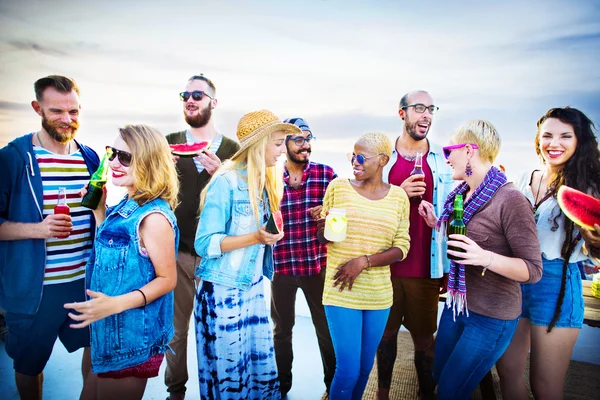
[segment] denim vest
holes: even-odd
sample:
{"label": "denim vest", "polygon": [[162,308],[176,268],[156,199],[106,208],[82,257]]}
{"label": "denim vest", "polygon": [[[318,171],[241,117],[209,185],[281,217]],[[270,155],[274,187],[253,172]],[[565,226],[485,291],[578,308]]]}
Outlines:
{"label": "denim vest", "polygon": [[[434,185],[433,192],[433,204],[436,215],[440,216],[447,196],[454,187],[456,182],[452,178],[452,171],[450,166],[446,163],[441,146],[428,141],[429,149],[426,160],[432,172]],[[445,232],[439,232],[433,228],[431,241],[432,240],[430,260],[430,278],[441,278],[444,273],[448,273],[450,264],[449,260],[446,255],[447,247],[445,237]],[[383,181],[388,183],[389,175],[392,167],[396,162],[398,158],[398,154],[396,148],[398,138],[394,147],[392,156],[390,160],[383,170]],[[416,238],[411,238],[411,240],[416,240]]]}
{"label": "denim vest", "polygon": [[[256,260],[261,245],[257,244],[227,252],[222,254],[220,247],[222,240],[227,236],[237,236],[252,233],[258,230],[256,219],[250,204],[248,185],[244,178],[246,171],[229,171],[221,175],[214,177],[207,190],[205,203],[201,213],[194,244],[196,252],[201,258],[200,264],[196,269],[196,275],[203,280],[245,290],[249,289],[256,270]],[[263,275],[269,279],[273,278],[273,246],[265,246],[262,270]],[[264,222],[262,216],[270,212],[266,191],[264,197],[266,201],[258,200],[258,204],[261,226]]]}
{"label": "denim vest", "polygon": [[[139,228],[143,218],[152,213],[159,213],[165,216],[170,223],[175,233],[175,254],[177,254],[179,234],[174,214],[163,199],[155,199],[141,206],[135,201],[126,197],[120,203],[107,209],[105,221],[98,227],[92,253],[86,267],[86,287],[109,296],[116,296],[128,293],[140,288],[156,278],[154,267],[147,253],[140,248]],[[151,357],[165,352],[173,335],[174,299],[172,291],[143,307],[135,308],[102,319],[91,324],[91,345],[92,367],[94,373],[99,373],[118,370],[138,365],[146,361]]]}

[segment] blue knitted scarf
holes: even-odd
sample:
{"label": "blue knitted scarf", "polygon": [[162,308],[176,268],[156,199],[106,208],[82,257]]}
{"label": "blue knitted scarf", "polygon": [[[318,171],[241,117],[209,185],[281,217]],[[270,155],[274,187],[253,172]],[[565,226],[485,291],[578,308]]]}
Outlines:
{"label": "blue knitted scarf", "polygon": [[[492,167],[485,176],[483,182],[478,186],[470,197],[464,203],[464,214],[463,219],[466,226],[474,214],[482,207],[493,197],[497,190],[507,182],[506,176],[497,167]],[[468,317],[467,299],[466,294],[465,266],[451,259],[448,281],[448,291],[446,303],[448,308],[453,307],[454,317],[464,311]],[[454,199],[457,194],[465,195],[470,188],[466,182],[462,182],[449,194],[444,204],[443,211],[437,223],[437,228],[448,222],[449,218],[453,213]]]}

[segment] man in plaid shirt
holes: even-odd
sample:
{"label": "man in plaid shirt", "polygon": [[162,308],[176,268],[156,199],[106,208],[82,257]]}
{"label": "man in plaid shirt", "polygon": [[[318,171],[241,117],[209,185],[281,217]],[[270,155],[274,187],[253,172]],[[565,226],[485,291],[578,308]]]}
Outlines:
{"label": "man in plaid shirt", "polygon": [[322,207],[322,201],[329,183],[337,177],[331,167],[310,161],[312,133],[309,127],[302,118],[292,118],[284,121],[298,126],[302,131],[302,135],[291,135],[286,138],[287,156],[284,172],[284,193],[281,206],[284,223],[285,237],[277,243],[274,250],[275,272],[271,285],[271,314],[274,325],[274,345],[282,396],[286,396],[292,385],[292,331],[295,321],[295,301],[298,288],[302,289],[309,307],[317,336],[323,364],[324,380],[328,392],[335,370],[335,356],[322,303],[326,261],[326,247],[317,241],[317,223]]}

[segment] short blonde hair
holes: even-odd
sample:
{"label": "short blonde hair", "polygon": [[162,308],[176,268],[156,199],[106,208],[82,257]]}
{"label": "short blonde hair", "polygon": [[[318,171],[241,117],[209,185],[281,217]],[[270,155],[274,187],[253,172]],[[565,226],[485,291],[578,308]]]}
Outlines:
{"label": "short blonde hair", "polygon": [[136,192],[133,198],[141,205],[157,198],[165,200],[173,210],[178,205],[178,199],[179,183],[175,166],[171,154],[169,145],[166,139],[158,130],[146,125],[128,125],[119,129],[120,135],[129,148],[132,154],[131,168],[134,173],[134,185]]}
{"label": "short blonde hair", "polygon": [[393,149],[392,143],[388,136],[383,133],[374,132],[370,133],[367,133],[363,135],[358,139],[356,143],[363,143],[371,150],[376,154],[382,154],[391,157]]}
{"label": "short blonde hair", "polygon": [[462,144],[462,143],[478,145],[478,148],[480,159],[493,163],[499,152],[501,144],[501,139],[496,129],[489,121],[481,120],[472,120],[465,123],[452,134],[452,141],[457,144]]}

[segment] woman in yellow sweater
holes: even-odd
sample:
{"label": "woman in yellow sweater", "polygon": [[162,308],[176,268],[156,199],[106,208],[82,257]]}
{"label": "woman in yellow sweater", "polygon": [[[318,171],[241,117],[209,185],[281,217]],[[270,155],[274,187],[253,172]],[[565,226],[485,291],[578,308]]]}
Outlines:
{"label": "woman in yellow sweater", "polygon": [[[323,301],[337,361],[337,366],[330,390],[330,400],[345,399],[361,399],[374,361],[375,352],[383,334],[393,298],[389,264],[404,259],[409,249],[409,200],[403,188],[383,183],[382,172],[392,153],[392,142],[382,133],[369,133],[362,136],[355,144],[353,153],[348,155],[353,167],[354,179],[337,178],[328,186],[323,203],[322,217],[326,216],[331,208],[345,208],[348,221],[346,238],[340,242],[329,242],[328,247],[326,278]],[[325,244],[323,218],[319,226],[319,240]]]}

